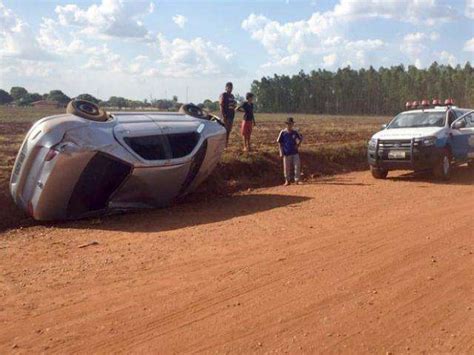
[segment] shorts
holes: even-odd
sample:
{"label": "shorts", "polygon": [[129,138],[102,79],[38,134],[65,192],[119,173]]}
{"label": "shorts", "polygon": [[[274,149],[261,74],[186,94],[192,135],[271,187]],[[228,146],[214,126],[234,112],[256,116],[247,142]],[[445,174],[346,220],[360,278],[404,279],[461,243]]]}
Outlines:
{"label": "shorts", "polygon": [[253,128],[253,121],[248,121],[244,120],[243,122],[242,120],[241,130],[241,134],[243,137],[250,138]]}

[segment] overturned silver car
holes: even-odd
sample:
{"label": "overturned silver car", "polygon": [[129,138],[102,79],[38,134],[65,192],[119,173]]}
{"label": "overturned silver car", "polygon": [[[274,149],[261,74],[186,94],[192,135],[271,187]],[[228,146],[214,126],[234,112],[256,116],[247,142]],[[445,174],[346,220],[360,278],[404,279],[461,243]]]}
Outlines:
{"label": "overturned silver car", "polygon": [[46,117],[35,123],[26,136],[16,160],[11,177],[10,188],[14,201],[34,218],[40,220],[75,219],[118,211],[151,207],[162,207],[195,189],[215,168],[225,147],[226,131],[218,117],[209,115],[193,105],[184,105],[179,113],[147,112],[124,112],[106,113],[93,104],[77,100],[70,103],[66,114]]}

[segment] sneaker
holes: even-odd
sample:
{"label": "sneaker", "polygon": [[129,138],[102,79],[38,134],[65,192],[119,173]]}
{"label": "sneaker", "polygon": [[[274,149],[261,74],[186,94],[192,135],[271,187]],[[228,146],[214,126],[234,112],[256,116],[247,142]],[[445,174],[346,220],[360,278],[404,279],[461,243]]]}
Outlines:
{"label": "sneaker", "polygon": [[303,185],[303,182],[299,180],[298,180],[294,182],[298,185]]}
{"label": "sneaker", "polygon": [[284,186],[289,186],[290,184],[290,182],[289,181],[285,181]]}

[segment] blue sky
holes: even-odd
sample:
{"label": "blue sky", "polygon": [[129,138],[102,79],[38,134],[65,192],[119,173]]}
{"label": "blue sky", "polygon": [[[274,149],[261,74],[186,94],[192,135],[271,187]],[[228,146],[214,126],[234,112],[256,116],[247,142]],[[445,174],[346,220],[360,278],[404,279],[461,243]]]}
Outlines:
{"label": "blue sky", "polygon": [[354,68],[403,64],[425,67],[435,60],[442,64],[458,65],[474,59],[474,0],[365,0],[255,1],[166,1],[151,0],[129,2],[120,0],[66,1],[0,0],[0,88],[8,89],[14,85],[22,85],[31,91],[44,92],[57,88],[72,96],[88,92],[105,99],[112,95],[140,99],[178,96],[182,100],[197,102],[207,98],[216,100],[226,81],[234,81],[236,92],[243,94],[249,90],[252,80],[276,73],[289,74],[321,68],[330,70],[349,65]]}

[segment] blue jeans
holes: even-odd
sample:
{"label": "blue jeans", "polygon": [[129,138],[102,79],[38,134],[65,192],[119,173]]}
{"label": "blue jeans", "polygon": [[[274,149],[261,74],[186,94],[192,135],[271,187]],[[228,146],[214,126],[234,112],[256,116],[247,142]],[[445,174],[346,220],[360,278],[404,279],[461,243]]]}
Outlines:
{"label": "blue jeans", "polygon": [[286,181],[290,181],[294,178],[295,182],[298,182],[300,180],[301,170],[300,159],[299,154],[296,154],[292,155],[285,155],[283,158],[284,172],[284,176]]}

